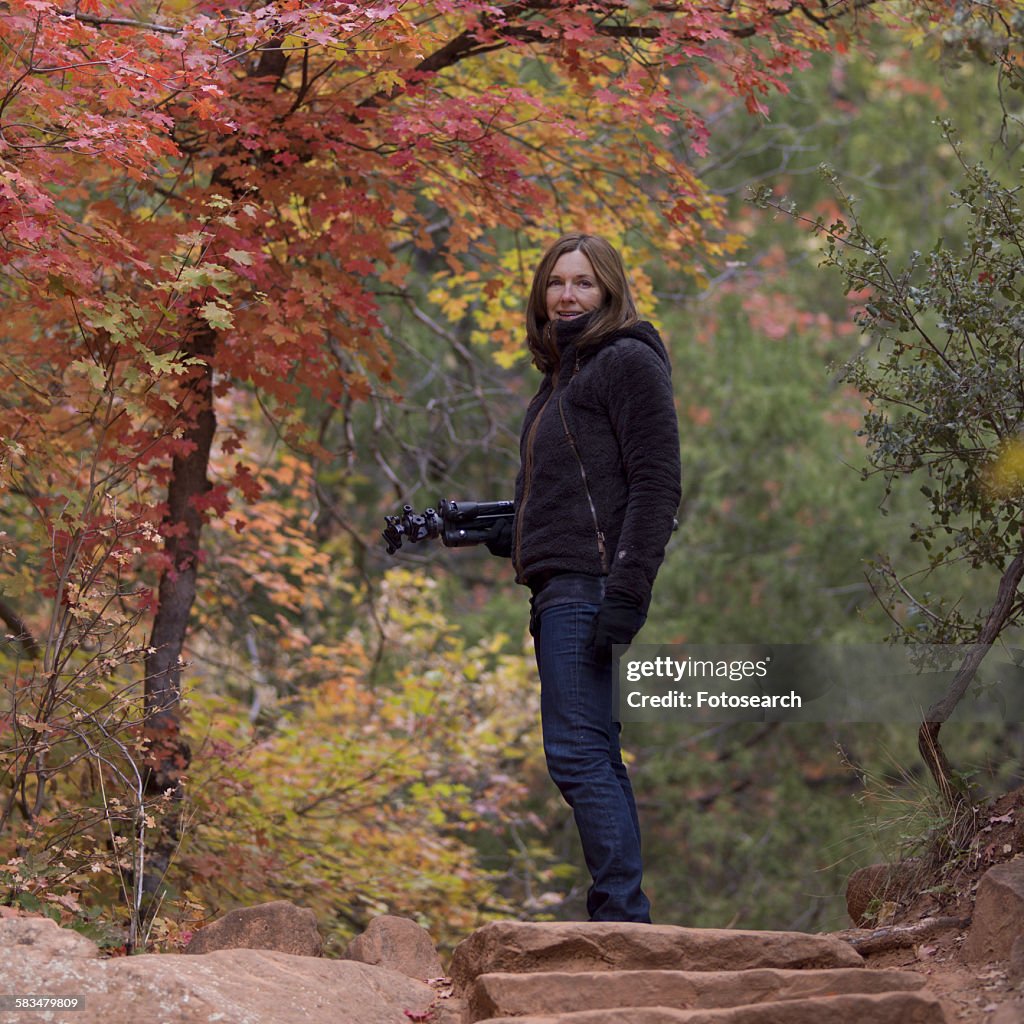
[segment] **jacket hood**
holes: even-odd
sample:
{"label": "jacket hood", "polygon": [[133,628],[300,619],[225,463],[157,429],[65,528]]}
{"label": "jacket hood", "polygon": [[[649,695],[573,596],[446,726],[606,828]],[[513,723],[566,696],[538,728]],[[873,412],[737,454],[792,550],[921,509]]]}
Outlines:
{"label": "jacket hood", "polygon": [[641,320],[627,328],[615,333],[610,341],[626,337],[640,340],[655,352],[671,373],[671,363],[667,349],[656,328],[650,322]]}

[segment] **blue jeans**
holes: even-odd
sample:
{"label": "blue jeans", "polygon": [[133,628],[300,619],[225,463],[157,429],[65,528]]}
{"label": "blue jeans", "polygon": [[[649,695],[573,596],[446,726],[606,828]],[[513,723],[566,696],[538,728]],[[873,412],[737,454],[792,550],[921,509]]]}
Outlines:
{"label": "blue jeans", "polygon": [[613,703],[612,660],[599,660],[586,643],[598,603],[578,601],[539,608],[531,620],[541,684],[541,711],[544,748],[549,774],[573,811],[587,865],[593,880],[586,899],[590,920],[650,922],[650,903],[641,888],[642,870],[640,834],[635,800],[619,746],[620,726]]}

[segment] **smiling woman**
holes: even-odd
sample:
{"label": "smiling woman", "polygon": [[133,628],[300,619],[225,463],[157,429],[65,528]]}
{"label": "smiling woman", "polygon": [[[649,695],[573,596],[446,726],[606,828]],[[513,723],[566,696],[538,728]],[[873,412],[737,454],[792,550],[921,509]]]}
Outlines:
{"label": "smiling woman", "polygon": [[604,293],[598,282],[592,265],[582,249],[563,253],[555,263],[548,279],[546,294],[547,313],[549,321],[572,319],[601,306],[604,299]]}
{"label": "smiling woman", "polygon": [[616,332],[637,323],[638,318],[621,258],[617,250],[604,239],[595,235],[575,233],[562,236],[547,250],[535,272],[527,307],[526,321],[528,346],[536,366],[545,373],[550,372],[558,362],[555,327],[560,322],[579,318],[591,312],[575,341],[581,353],[605,342]]}
{"label": "smiling woman", "polygon": [[531,589],[531,625],[540,677],[543,741],[549,773],[573,811],[592,883],[586,898],[591,920],[650,922],[650,904],[641,887],[640,831],[632,788],[619,749],[620,724],[613,701],[612,647],[630,642],[645,621],[652,587],[680,499],[680,465],[677,428],[667,351],[653,326],[638,319],[620,256],[608,242],[596,236],[573,233],[553,243],[535,272],[527,312],[528,345],[544,378],[523,419],[514,526],[504,554],[512,555],[517,580]]}

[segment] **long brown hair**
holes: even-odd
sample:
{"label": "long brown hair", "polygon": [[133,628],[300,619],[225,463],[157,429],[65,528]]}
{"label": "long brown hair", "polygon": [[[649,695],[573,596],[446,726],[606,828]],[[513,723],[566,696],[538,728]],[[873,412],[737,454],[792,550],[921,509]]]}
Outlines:
{"label": "long brown hair", "polygon": [[527,343],[535,365],[545,373],[557,366],[558,354],[553,330],[544,330],[549,323],[546,299],[548,281],[555,263],[563,254],[579,251],[589,260],[604,297],[603,304],[592,313],[577,342],[577,351],[582,353],[599,345],[608,335],[637,322],[638,318],[620,254],[610,243],[600,236],[581,233],[571,233],[562,236],[546,251],[535,272],[527,306]]}

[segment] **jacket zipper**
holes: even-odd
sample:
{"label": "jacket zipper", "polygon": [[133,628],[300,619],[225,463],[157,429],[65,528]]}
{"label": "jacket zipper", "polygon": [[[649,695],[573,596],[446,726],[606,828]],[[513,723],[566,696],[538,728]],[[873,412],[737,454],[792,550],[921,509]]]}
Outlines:
{"label": "jacket zipper", "polygon": [[532,486],[532,473],[533,451],[535,438],[541,419],[557,388],[558,384],[559,367],[553,371],[551,392],[545,400],[531,426],[527,439],[524,472],[524,485],[522,497],[516,509],[514,538],[513,543],[513,562],[518,578],[521,574],[521,553],[522,525],[525,518],[525,510]]}
{"label": "jacket zipper", "polygon": [[[566,419],[562,402],[563,394],[558,401],[558,407],[563,429],[578,463],[595,530],[603,574],[608,575],[609,571],[605,538],[603,532],[600,528],[595,506],[589,486],[583,461],[574,437],[569,428]],[[577,360],[576,369],[580,368]]]}

